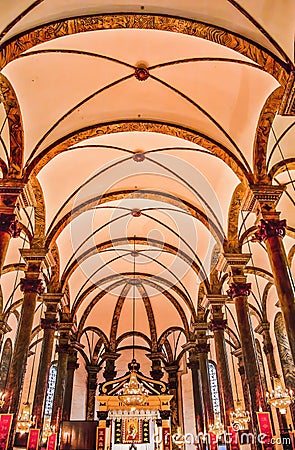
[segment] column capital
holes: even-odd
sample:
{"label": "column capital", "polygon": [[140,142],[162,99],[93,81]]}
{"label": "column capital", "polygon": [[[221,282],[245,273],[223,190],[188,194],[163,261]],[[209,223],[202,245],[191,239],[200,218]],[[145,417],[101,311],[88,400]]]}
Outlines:
{"label": "column capital", "polygon": [[251,289],[251,283],[232,283],[227,291],[228,296],[233,299],[237,297],[248,296],[250,295]]}
{"label": "column capital", "polygon": [[189,361],[187,365],[190,369],[199,369],[199,359],[198,354],[196,350],[196,345],[194,342],[194,346],[189,350]]}
{"label": "column capital", "polygon": [[10,237],[15,238],[19,237],[21,229],[15,214],[11,214],[1,213],[0,211],[0,231],[8,233]]}
{"label": "column capital", "polygon": [[78,363],[74,361],[68,360],[67,365],[67,369],[70,370],[75,370],[79,368],[79,363]]}
{"label": "column capital", "polygon": [[274,237],[279,237],[283,238],[285,236],[286,228],[286,221],[284,218],[283,220],[271,219],[267,220],[261,219],[260,224],[259,226],[258,224],[258,229],[255,234],[255,238],[254,239],[261,242],[261,241],[265,241],[269,238]]}
{"label": "column capital", "polygon": [[232,354],[240,360],[241,359],[242,361],[243,357],[242,348],[240,347],[232,351]]}
{"label": "column capital", "polygon": [[208,354],[210,351],[210,345],[209,343],[201,342],[196,344],[196,350],[197,354]]}
{"label": "column capital", "polygon": [[159,352],[152,352],[148,354],[145,355],[152,361],[157,360],[163,361],[161,360],[164,360],[164,356],[163,353]]}
{"label": "column capital", "polygon": [[1,320],[0,321],[0,334],[2,334],[2,335],[7,333],[11,331],[12,331],[12,329],[5,321]]}
{"label": "column capital", "polygon": [[286,190],[286,186],[262,185],[250,185],[246,192],[241,205],[243,211],[258,212],[269,214],[270,211],[274,212],[277,204],[279,201],[283,192]]}
{"label": "column capital", "polygon": [[209,326],[210,330],[215,331],[221,330],[225,330],[227,326],[227,320],[225,319],[219,318],[215,318],[214,320],[213,318],[209,324]]}
{"label": "column capital", "polygon": [[160,410],[159,413],[162,421],[163,420],[169,420],[171,414],[170,410]]}
{"label": "column capital", "polygon": [[101,366],[93,365],[86,365],[86,369],[88,373],[88,374],[97,375],[97,373],[101,371],[102,367]]}
{"label": "column capital", "polygon": [[115,361],[120,355],[121,357],[121,354],[116,352],[104,352],[104,354],[102,356],[102,360],[105,361],[111,361],[109,360]]}
{"label": "column capital", "polygon": [[165,371],[169,374],[168,375],[172,374],[172,375],[177,373],[179,369],[179,366],[176,364],[170,364],[172,365],[168,365],[165,367]]}
{"label": "column capital", "polygon": [[225,305],[228,299],[229,298],[225,295],[219,294],[206,294],[203,298],[201,304],[201,306],[205,308],[205,310],[209,308],[211,306],[219,306],[221,307]]}
{"label": "column capital", "polygon": [[37,279],[31,278],[21,278],[20,281],[20,290],[25,293],[37,293],[38,295],[42,295],[45,289],[43,284],[43,280],[38,278]]}
{"label": "column capital", "polygon": [[48,329],[57,330],[58,328],[58,322],[56,318],[52,318],[46,317],[48,318],[41,318],[41,327],[43,330]]}
{"label": "column capital", "polygon": [[266,332],[269,332],[270,328],[270,323],[268,322],[262,322],[255,328],[255,332],[256,332],[261,335],[262,334]]}
{"label": "column capital", "polygon": [[9,214],[15,214],[15,209],[16,203],[25,185],[25,183],[19,180],[13,179],[2,179],[0,183],[0,213]]}
{"label": "column capital", "polygon": [[228,273],[230,282],[242,283],[247,281],[244,272],[245,267],[250,259],[251,255],[247,253],[225,253],[220,256],[218,264],[218,270]]}
{"label": "column capital", "polygon": [[48,262],[49,255],[48,250],[49,249],[43,248],[23,248],[25,249],[20,249],[21,256],[23,257],[27,265],[27,266],[26,272],[28,273],[39,272],[42,266]]}
{"label": "column capital", "polygon": [[70,344],[65,342],[59,342],[56,347],[56,352],[59,354],[69,354],[70,346]]}

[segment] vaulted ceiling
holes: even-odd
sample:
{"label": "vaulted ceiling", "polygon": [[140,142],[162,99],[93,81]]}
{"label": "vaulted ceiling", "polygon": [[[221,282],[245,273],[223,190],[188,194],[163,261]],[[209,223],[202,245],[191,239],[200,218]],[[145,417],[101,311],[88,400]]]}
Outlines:
{"label": "vaulted ceiling", "polygon": [[[216,279],[211,276],[219,254],[228,241],[236,241],[243,236],[242,249],[253,254],[248,272],[258,301],[271,277],[266,254],[259,244],[250,243],[247,230],[255,225],[255,215],[240,211],[245,188],[250,184],[269,183],[287,185],[278,207],[288,224],[287,250],[292,264],[294,249],[294,98],[294,32],[295,6],[293,1],[255,0],[206,0],[122,1],[39,0],[35,1],[1,2],[1,76],[2,102],[0,106],[1,141],[0,146],[2,178],[27,181],[19,216],[25,228],[21,237],[11,243],[3,279],[3,297],[8,300],[6,311],[21,295],[17,288],[17,281],[24,269],[17,249],[30,246],[50,248],[55,260],[55,268],[47,272],[48,288],[64,291],[82,343],[87,346],[87,331],[94,333],[97,341],[114,351],[131,345],[132,299],[136,298],[136,342],[142,349],[156,351],[170,333],[182,332],[181,343],[188,339],[191,325],[198,319],[198,298],[212,289]],[[271,293],[271,301],[275,303],[275,293]]]}

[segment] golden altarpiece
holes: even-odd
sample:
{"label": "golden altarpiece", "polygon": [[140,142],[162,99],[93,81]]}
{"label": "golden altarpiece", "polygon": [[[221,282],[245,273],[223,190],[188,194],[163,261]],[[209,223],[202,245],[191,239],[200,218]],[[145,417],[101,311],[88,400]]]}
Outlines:
{"label": "golden altarpiece", "polygon": [[165,383],[145,376],[139,371],[140,367],[139,363],[134,358],[128,365],[129,371],[123,376],[110,381],[100,384],[100,395],[96,397],[98,402],[98,412],[99,426],[97,430],[97,450],[123,450],[127,449],[148,450],[154,450],[155,446],[160,450],[169,450],[171,447],[171,433],[170,402],[172,398]]}

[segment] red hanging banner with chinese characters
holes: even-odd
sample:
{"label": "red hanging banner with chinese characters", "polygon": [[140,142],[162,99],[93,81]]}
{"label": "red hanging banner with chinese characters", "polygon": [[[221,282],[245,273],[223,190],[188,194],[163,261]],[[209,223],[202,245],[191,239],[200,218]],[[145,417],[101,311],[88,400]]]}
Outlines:
{"label": "red hanging banner with chinese characters", "polygon": [[0,450],[7,450],[8,443],[10,430],[12,422],[13,414],[1,414],[0,417]]}
{"label": "red hanging banner with chinese characters", "polygon": [[218,441],[216,435],[213,433],[209,432],[210,442],[210,450],[217,450],[218,448]]}
{"label": "red hanging banner with chinese characters", "polygon": [[228,434],[230,445],[230,449],[233,450],[238,450],[240,449],[239,442],[239,435],[237,430],[236,430],[232,427],[228,427]]}
{"label": "red hanging banner with chinese characters", "polygon": [[97,427],[96,432],[96,450],[104,450],[105,446],[105,437],[106,429],[102,427]]}
{"label": "red hanging banner with chinese characters", "polygon": [[162,434],[163,446],[163,450],[171,450],[171,438],[170,427],[162,427]]}
{"label": "red hanging banner with chinese characters", "polygon": [[261,436],[260,437],[260,441],[263,445],[264,450],[269,450],[274,449],[274,445],[272,442],[272,431],[270,419],[270,414],[267,412],[256,412]]}
{"label": "red hanging banner with chinese characters", "polygon": [[27,450],[38,450],[39,438],[40,430],[38,429],[30,429],[29,432],[27,444]]}
{"label": "red hanging banner with chinese characters", "polygon": [[47,450],[56,450],[57,437],[57,433],[52,433],[52,434],[48,436],[47,445]]}

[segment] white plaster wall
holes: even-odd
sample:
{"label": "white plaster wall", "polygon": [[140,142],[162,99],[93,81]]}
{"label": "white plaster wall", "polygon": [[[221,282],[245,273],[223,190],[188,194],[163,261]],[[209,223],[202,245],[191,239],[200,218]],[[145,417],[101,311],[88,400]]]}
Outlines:
{"label": "white plaster wall", "polygon": [[73,391],[71,413],[71,420],[85,420],[86,416],[86,407],[87,385],[87,372],[85,368],[85,364],[82,358],[80,356],[78,359],[79,368],[75,372],[74,376]]}

